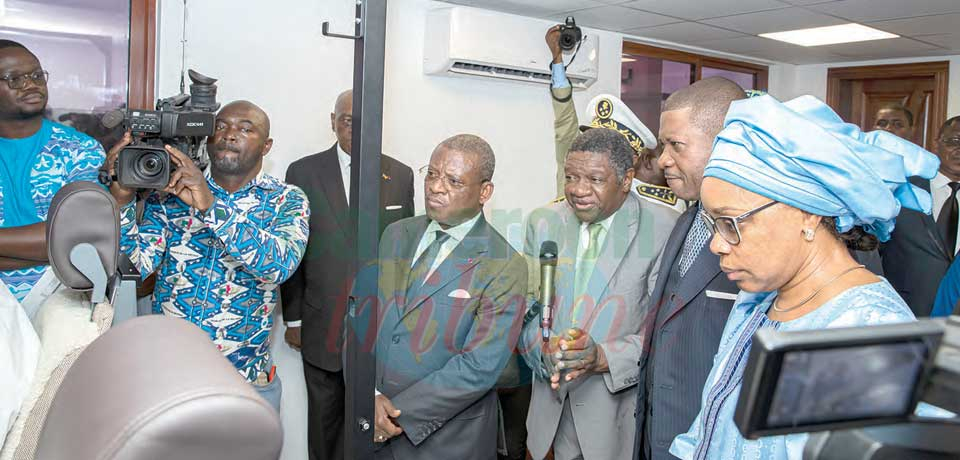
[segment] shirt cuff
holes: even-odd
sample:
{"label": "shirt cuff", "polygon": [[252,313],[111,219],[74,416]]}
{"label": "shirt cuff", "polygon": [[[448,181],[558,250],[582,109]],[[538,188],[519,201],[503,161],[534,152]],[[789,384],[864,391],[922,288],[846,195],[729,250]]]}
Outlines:
{"label": "shirt cuff", "polygon": [[294,327],[301,327],[302,320],[296,320],[298,321],[294,321],[284,322],[285,326],[289,328]]}
{"label": "shirt cuff", "polygon": [[557,89],[562,88],[569,87],[570,85],[565,72],[565,66],[561,63],[552,63],[551,66],[551,73],[552,87]]}
{"label": "shirt cuff", "polygon": [[378,396],[382,394],[379,390],[375,388],[375,396]]}

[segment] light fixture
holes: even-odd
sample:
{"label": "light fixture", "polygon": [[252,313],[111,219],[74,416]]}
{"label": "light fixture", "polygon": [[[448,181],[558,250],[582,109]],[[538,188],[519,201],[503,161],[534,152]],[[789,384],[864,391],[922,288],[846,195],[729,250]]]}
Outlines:
{"label": "light fixture", "polygon": [[758,34],[762,37],[807,47],[885,39],[896,38],[900,36],[859,24],[850,23],[841,25],[803,29],[779,32]]}
{"label": "light fixture", "polygon": [[623,55],[621,59],[621,62],[624,63],[634,62],[637,60],[635,59],[626,55]]}

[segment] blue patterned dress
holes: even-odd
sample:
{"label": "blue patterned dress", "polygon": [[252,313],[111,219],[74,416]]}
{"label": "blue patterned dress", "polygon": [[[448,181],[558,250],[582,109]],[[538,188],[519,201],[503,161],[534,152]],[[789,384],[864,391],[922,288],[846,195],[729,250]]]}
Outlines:
{"label": "blue patterned dress", "polygon": [[255,381],[259,372],[269,372],[269,338],[279,293],[277,287],[293,274],[303,256],[308,236],[309,205],[305,194],[298,188],[262,173],[249,184],[231,195],[208,177],[207,182],[215,198],[215,204],[202,214],[171,194],[163,195],[155,192],[148,197],[141,224],[136,223],[135,201],[121,207],[121,250],[128,254],[143,276],[158,270],[153,309],[157,313],[183,318],[201,327],[219,349],[248,381]]}
{"label": "blue patterned dress", "polygon": [[701,410],[688,432],[677,436],[671,445],[670,453],[682,459],[800,460],[808,435],[804,434],[765,437],[757,440],[748,440],[742,437],[733,420],[753,332],[760,327],[775,327],[781,330],[807,330],[842,327],[850,327],[914,321],[915,316],[886,280],[850,288],[813,311],[795,320],[779,323],[768,319],[766,314],[776,297],[775,293],[755,293],[741,292],[731,312],[702,395]]}
{"label": "blue patterned dress", "polygon": [[[104,150],[96,140],[70,127],[44,119],[37,134],[26,139],[0,139],[0,154],[4,157],[0,164],[0,228],[18,227],[45,221],[52,198],[64,185],[77,181],[96,181],[99,169],[105,158]],[[43,264],[32,267],[15,270],[0,270],[0,278],[15,297],[22,302],[49,265]],[[36,142],[33,149],[21,150],[22,142]],[[9,212],[16,205],[18,213]],[[16,155],[18,150],[26,155],[11,156]]]}

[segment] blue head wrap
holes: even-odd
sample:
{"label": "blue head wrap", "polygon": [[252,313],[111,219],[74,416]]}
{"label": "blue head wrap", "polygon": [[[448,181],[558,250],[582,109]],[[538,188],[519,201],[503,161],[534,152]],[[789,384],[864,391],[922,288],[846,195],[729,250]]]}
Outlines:
{"label": "blue head wrap", "polygon": [[908,182],[909,177],[933,178],[939,167],[939,158],[918,146],[884,131],[863,132],[854,125],[845,123],[826,104],[811,96],[804,96],[782,103],[767,95],[732,102],[724,122],[724,128],[717,137],[704,176],[717,178],[758,194],[816,215],[834,217],[838,231],[845,232],[858,225],[882,241],[888,240],[902,206],[930,214],[932,203],[930,194]]}

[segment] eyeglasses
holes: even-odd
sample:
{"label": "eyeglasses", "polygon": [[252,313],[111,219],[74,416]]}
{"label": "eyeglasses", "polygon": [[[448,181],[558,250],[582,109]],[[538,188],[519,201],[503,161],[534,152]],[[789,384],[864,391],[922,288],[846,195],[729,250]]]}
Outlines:
{"label": "eyeglasses", "polygon": [[952,137],[954,138],[940,139],[941,144],[942,142],[944,146],[954,149],[959,148],[960,148],[960,137]]}
{"label": "eyeglasses", "polygon": [[14,76],[10,75],[0,77],[0,80],[6,81],[9,88],[13,90],[23,89],[26,85],[29,78],[35,85],[41,86],[45,85],[49,78],[49,73],[44,70],[38,70],[31,73]]}
{"label": "eyeglasses", "polygon": [[777,201],[772,201],[768,203],[735,217],[722,216],[714,218],[709,215],[705,210],[701,209],[700,212],[701,218],[712,228],[713,232],[718,234],[729,244],[735,246],[741,242],[741,233],[738,225],[753,215],[778,203]]}
{"label": "eyeglasses", "polygon": [[[429,184],[438,181],[443,181],[448,188],[458,190],[462,189],[468,185],[458,178],[447,175],[445,176],[429,169],[429,165],[419,168],[418,173],[424,177],[424,181]],[[481,183],[488,182],[488,180],[482,180]]]}

